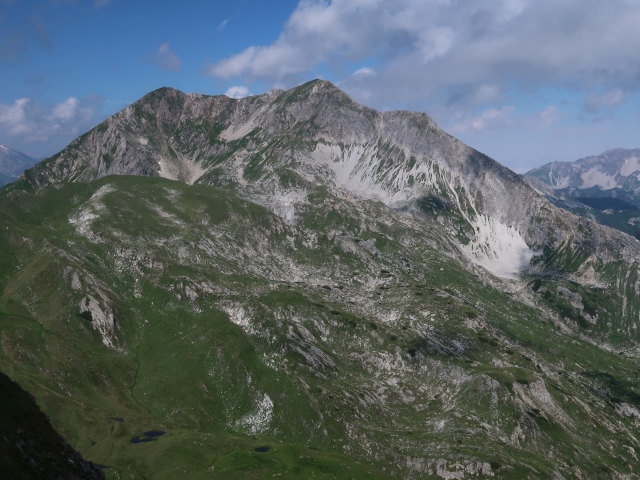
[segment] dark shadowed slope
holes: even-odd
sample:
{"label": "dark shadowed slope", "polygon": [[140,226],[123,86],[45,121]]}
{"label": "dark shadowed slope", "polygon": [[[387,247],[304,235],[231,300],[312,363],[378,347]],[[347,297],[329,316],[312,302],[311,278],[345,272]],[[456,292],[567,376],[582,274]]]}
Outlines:
{"label": "dark shadowed slope", "polygon": [[100,469],[83,459],[52,427],[47,417],[43,414],[35,403],[34,398],[0,371],[0,478],[15,480],[35,480],[39,479],[64,480],[95,480],[104,479],[104,475]]}

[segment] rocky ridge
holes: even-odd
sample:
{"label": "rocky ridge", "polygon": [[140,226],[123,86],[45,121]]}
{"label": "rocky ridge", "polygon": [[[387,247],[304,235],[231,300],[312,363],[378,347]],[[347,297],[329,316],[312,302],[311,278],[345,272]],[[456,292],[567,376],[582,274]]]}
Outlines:
{"label": "rocky ridge", "polygon": [[[628,263],[637,259],[640,249],[633,240],[561,211],[542,198],[513,172],[442,131],[429,116],[422,113],[399,111],[381,113],[356,103],[330,82],[316,80],[287,91],[278,91],[242,99],[184,93],[167,88],[156,90],[115,115],[73,142],[70,146],[26,173],[24,182],[36,190],[51,183],[70,181],[91,181],[111,174],[159,176],[191,184],[196,183],[233,188],[273,206],[284,214],[294,215],[296,205],[305,201],[305,188],[320,183],[365,198],[376,199],[394,208],[430,207],[430,202],[447,214],[441,216],[452,232],[460,236],[468,257],[498,276],[513,278],[543,246],[555,248],[568,242],[574,245],[590,244],[599,259],[606,262],[619,255]],[[281,180],[288,175],[289,185]]]}

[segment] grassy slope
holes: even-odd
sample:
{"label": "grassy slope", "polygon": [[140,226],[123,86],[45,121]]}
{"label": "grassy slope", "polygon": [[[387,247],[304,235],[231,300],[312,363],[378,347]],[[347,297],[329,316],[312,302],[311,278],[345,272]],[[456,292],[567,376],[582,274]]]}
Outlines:
{"label": "grassy slope", "polygon": [[[619,414],[622,405],[640,409],[637,359],[599,349],[542,308],[555,308],[562,299],[537,300],[530,286],[515,295],[504,294],[474,277],[446,255],[451,248],[427,222],[410,225],[381,205],[347,205],[319,189],[296,225],[288,225],[263,208],[240,199],[230,192],[149,178],[112,177],[90,184],[70,184],[32,196],[17,196],[0,207],[0,273],[0,367],[35,395],[56,426],[88,460],[112,467],[105,472],[112,478],[173,478],[186,472],[190,478],[264,478],[281,473],[297,478],[383,478],[387,475],[427,478],[439,468],[457,472],[455,464],[488,469],[501,478],[548,478],[557,470],[569,479],[581,472],[591,478],[610,478],[612,472],[637,473],[630,448],[637,448],[637,418]],[[77,306],[87,293],[97,296],[96,290],[105,294],[116,319],[115,349],[106,347]],[[68,221],[83,211],[93,213],[91,242]],[[168,432],[152,442],[132,444],[130,439],[152,429]],[[270,421],[260,423],[265,394],[273,403]],[[90,199],[105,184],[114,191]],[[74,274],[82,287],[73,289]],[[268,445],[267,453],[253,450]]]}

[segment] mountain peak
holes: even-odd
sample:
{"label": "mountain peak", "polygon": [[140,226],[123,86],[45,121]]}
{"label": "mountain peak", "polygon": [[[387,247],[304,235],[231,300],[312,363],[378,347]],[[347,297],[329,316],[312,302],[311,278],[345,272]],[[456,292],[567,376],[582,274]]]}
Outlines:
{"label": "mountain peak", "polygon": [[166,86],[164,86],[153,90],[145,95],[143,98],[149,96],[165,96],[169,95],[172,96],[181,95],[185,95],[185,92],[175,88]]}
{"label": "mountain peak", "polygon": [[307,85],[311,86],[318,89],[323,89],[336,90],[341,91],[335,84],[330,81],[323,79],[317,78],[304,83],[300,87]]}
{"label": "mountain peak", "polygon": [[323,79],[315,79],[286,91],[288,95],[292,96],[296,99],[300,99],[316,97],[325,99],[329,98],[333,98],[340,101],[347,101],[351,103],[355,103],[349,96],[348,94],[331,82]]}
{"label": "mountain peak", "polygon": [[187,98],[187,94],[180,90],[170,87],[164,86],[151,91],[138,100],[132,105],[141,104],[145,104],[150,103],[155,105],[159,102],[164,102],[168,101],[172,104],[175,99]]}

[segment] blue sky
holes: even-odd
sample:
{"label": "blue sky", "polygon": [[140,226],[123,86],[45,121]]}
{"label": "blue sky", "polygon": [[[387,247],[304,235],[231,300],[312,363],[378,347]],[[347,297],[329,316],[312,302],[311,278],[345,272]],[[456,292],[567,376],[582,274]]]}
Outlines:
{"label": "blue sky", "polygon": [[469,0],[275,0],[218,1],[54,0],[0,0],[0,143],[36,156],[49,156],[101,120],[155,88],[168,85],[185,91],[238,96],[261,93],[273,88],[288,88],[318,76],[333,81],[358,101],[379,109],[408,109],[428,112],[444,129],[518,172],[554,160],[568,161],[616,147],[640,147],[640,0],[495,0],[480,2]]}

